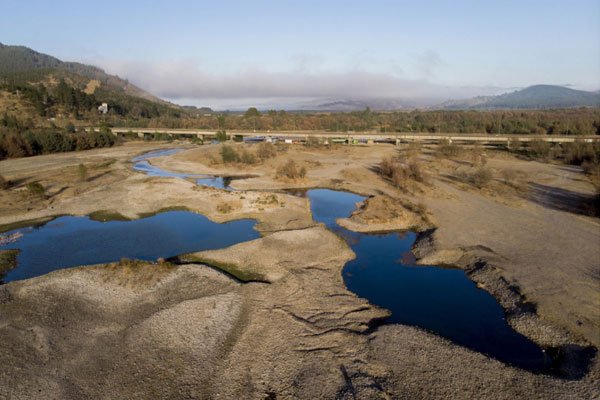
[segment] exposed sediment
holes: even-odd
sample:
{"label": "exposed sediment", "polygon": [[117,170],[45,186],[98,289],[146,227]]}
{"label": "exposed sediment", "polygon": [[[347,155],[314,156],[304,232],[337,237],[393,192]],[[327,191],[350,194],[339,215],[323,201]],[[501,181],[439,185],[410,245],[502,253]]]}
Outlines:
{"label": "exposed sediment", "polygon": [[[223,249],[182,256],[178,265],[135,263],[69,269],[0,287],[0,358],[0,397],[57,399],[102,398],[360,398],[561,398],[584,399],[597,397],[600,384],[600,362],[596,356],[582,369],[562,371],[563,377],[533,374],[504,364],[454,344],[422,329],[398,325],[379,325],[388,312],[371,305],[346,290],[341,274],[342,266],[354,256],[344,241],[311,220],[307,200],[278,193],[276,202],[266,193],[249,191],[237,193],[195,187],[185,180],[146,177],[120,169],[118,161],[116,176],[106,175],[99,179],[113,179],[100,191],[87,187],[75,198],[65,191],[24,213],[0,214],[0,224],[58,213],[88,214],[99,209],[114,211],[132,218],[167,207],[184,206],[220,221],[241,218],[258,218],[265,237]],[[461,266],[472,279],[499,299],[513,327],[548,347],[585,346],[589,338],[536,316],[534,304],[527,302],[505,268],[509,254],[488,243],[469,243],[467,233],[451,243],[447,230],[440,241],[431,230],[418,241],[415,254],[424,261]],[[323,166],[324,176],[311,176],[302,185],[348,189],[379,196],[394,196],[387,187],[376,185],[367,169],[340,164]],[[349,219],[366,229],[380,230],[385,223],[393,230],[413,226],[411,210],[404,215],[400,201],[400,212],[391,224],[383,216],[369,217],[368,207]],[[439,227],[449,219],[435,203],[431,216]],[[229,267],[234,274],[225,274],[196,261]],[[270,187],[269,178],[253,178],[262,189]],[[217,204],[230,204],[226,212],[218,211]],[[249,284],[236,280],[233,276],[249,277]],[[564,352],[568,357],[579,354],[579,349]],[[576,367],[581,359],[562,364]],[[252,187],[251,180],[239,186]],[[347,179],[358,180],[354,186]]]}

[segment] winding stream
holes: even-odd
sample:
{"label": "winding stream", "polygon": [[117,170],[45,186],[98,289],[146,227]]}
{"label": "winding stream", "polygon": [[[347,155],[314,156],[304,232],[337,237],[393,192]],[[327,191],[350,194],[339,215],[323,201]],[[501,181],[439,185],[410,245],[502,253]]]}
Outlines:
{"label": "winding stream", "polygon": [[[390,310],[393,314],[387,322],[417,326],[438,334],[456,343],[488,355],[501,361],[533,371],[544,371],[550,368],[551,360],[535,343],[513,330],[507,322],[502,308],[492,295],[476,286],[462,270],[427,266],[413,266],[402,263],[403,256],[409,253],[417,235],[412,232],[377,234],[363,234],[346,230],[337,224],[336,219],[349,216],[363,197],[351,193],[322,189],[307,191],[314,219],[321,222],[344,239],[356,254],[356,258],[346,264],[343,270],[343,278],[349,290],[377,305]],[[260,237],[254,229],[255,221],[243,220],[220,224],[212,222],[204,216],[185,211],[169,211],[138,220],[101,222],[94,221],[87,217],[60,217],[42,226],[17,229],[6,234],[20,232],[24,235],[15,243],[4,245],[0,249],[20,249],[17,267],[7,273],[4,282],[38,276],[60,268],[116,261],[124,257],[151,260],[169,257],[184,253],[225,247]],[[226,179],[195,174],[172,173],[151,165],[147,159],[176,153],[182,149],[170,149],[148,153],[133,159],[134,169],[152,176],[187,178],[198,178],[198,184],[227,188],[229,184]]]}
{"label": "winding stream", "polygon": [[314,220],[321,222],[344,239],[356,254],[356,258],[346,264],[343,270],[343,277],[348,289],[372,303],[390,310],[392,315],[387,322],[417,326],[438,334],[458,344],[486,354],[501,361],[533,371],[542,371],[550,367],[551,358],[532,341],[512,329],[505,318],[503,309],[492,295],[476,286],[463,270],[430,266],[414,266],[403,264],[404,255],[410,252],[417,235],[412,232],[394,232],[382,234],[366,234],[353,232],[339,226],[335,220],[349,216],[363,197],[351,193],[322,189],[308,190]]}

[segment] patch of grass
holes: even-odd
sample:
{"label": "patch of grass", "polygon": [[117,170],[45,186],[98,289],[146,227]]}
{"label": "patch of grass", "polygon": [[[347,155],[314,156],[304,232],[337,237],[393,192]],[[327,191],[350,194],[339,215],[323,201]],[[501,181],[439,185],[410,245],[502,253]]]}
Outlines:
{"label": "patch of grass", "polygon": [[119,262],[106,264],[104,266],[104,282],[110,281],[122,286],[135,287],[151,285],[157,283],[164,275],[169,273],[178,267],[176,265],[159,259],[157,263],[153,263],[141,260],[123,258]]}
{"label": "patch of grass", "polygon": [[109,210],[99,210],[93,212],[88,215],[91,220],[102,222],[111,221],[130,221],[131,219],[115,211]]}
{"label": "patch of grass", "polygon": [[37,198],[41,199],[45,199],[46,198],[45,189],[39,182],[35,181],[36,182],[31,182],[26,185],[26,187],[30,195]]}
{"label": "patch of grass", "polygon": [[225,214],[230,213],[233,209],[233,207],[228,203],[219,203],[216,208],[219,213]]}
{"label": "patch of grass", "polygon": [[143,213],[139,213],[138,216],[141,219],[151,217],[158,214],[165,212],[172,211],[191,211],[190,209],[184,206],[171,206],[167,207],[164,207],[156,211]]}
{"label": "patch of grass", "polygon": [[78,178],[80,182],[84,182],[87,181],[88,177],[88,173],[87,168],[84,164],[79,164],[77,170]]}
{"label": "patch of grass", "polygon": [[1,277],[16,266],[17,262],[17,257],[19,253],[19,249],[9,249],[7,250],[0,250],[0,277]]}
{"label": "patch of grass", "polygon": [[38,227],[45,224],[50,221],[54,219],[59,217],[61,215],[56,215],[58,216],[43,217],[32,219],[20,221],[3,225],[0,225],[0,233],[6,232],[21,228],[28,227]]}
{"label": "patch of grass", "polygon": [[180,261],[204,264],[222,271],[230,275],[243,282],[250,282],[254,281],[267,282],[266,277],[257,272],[240,268],[238,265],[231,263],[220,262],[213,259],[192,254],[186,254],[179,257]]}

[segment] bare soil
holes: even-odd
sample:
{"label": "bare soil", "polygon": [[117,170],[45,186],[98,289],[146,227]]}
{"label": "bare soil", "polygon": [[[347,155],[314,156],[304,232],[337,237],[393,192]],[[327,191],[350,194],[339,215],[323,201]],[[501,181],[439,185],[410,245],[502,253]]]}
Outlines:
{"label": "bare soil", "polygon": [[[254,178],[233,181],[238,193],[199,187],[183,179],[151,178],[131,170],[130,158],[157,145],[135,144],[116,148],[0,162],[0,173],[13,182],[11,189],[0,193],[0,225],[62,214],[84,215],[99,210],[111,210],[131,218],[168,207],[185,206],[219,222],[239,218],[257,218],[264,237],[224,249],[180,256],[178,265],[135,263],[69,269],[0,286],[0,363],[0,398],[401,398],[592,398],[600,396],[600,360],[596,357],[588,364],[578,359],[586,345],[600,345],[600,220],[587,216],[585,205],[595,189],[577,168],[526,161],[488,151],[486,166],[494,172],[492,182],[479,189],[464,179],[475,166],[469,158],[445,159],[426,148],[417,156],[428,176],[428,183],[412,182],[408,189],[399,190],[378,176],[375,168],[383,156],[400,154],[395,146],[360,146],[325,149],[294,146],[259,165],[224,165],[218,160],[218,146],[193,147],[177,155],[151,160],[153,164],[175,171],[232,175],[254,174]],[[414,251],[422,263],[448,264],[464,268],[472,279],[499,299],[512,326],[547,348],[561,348],[566,357],[561,378],[530,373],[503,364],[416,328],[398,325],[379,325],[388,313],[347,292],[341,276],[342,266],[354,256],[344,241],[312,221],[308,200],[278,192],[274,203],[268,190],[311,187],[342,189],[371,196],[351,217],[339,221],[350,229],[369,231],[417,227],[423,231]],[[275,169],[290,158],[308,169],[306,178],[294,181],[277,180]],[[44,184],[48,198],[34,198],[25,193],[25,184],[34,180]],[[95,171],[87,182],[76,181],[79,162]],[[234,278],[235,274],[257,278],[245,284]],[[506,180],[503,169],[518,170]],[[218,204],[229,204],[226,214],[219,211]]]}

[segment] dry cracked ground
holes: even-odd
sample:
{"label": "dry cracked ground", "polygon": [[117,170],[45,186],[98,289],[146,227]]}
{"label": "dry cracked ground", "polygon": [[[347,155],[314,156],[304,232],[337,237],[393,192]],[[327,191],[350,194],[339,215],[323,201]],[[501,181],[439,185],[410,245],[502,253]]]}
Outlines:
{"label": "dry cracked ground", "polygon": [[[85,215],[100,210],[133,218],[169,207],[185,207],[219,221],[255,217],[263,237],[228,248],[183,255],[171,261],[153,264],[133,261],[64,270],[0,286],[0,397],[14,399],[155,398],[159,399],[417,398],[547,398],[586,399],[599,397],[600,362],[595,354],[583,360],[580,349],[599,344],[599,293],[600,227],[598,220],[569,209],[554,207],[550,193],[522,189],[542,185],[587,197],[594,190],[578,170],[491,154],[488,164],[493,169],[514,168],[528,172],[521,185],[506,187],[500,178],[483,191],[449,179],[464,167],[466,160],[442,160],[421,154],[431,182],[399,191],[376,175],[373,168],[383,156],[397,154],[394,146],[344,147],[331,150],[294,148],[258,165],[249,167],[220,165],[214,146],[192,147],[180,154],[151,161],[165,168],[184,172],[256,175],[233,183],[241,193],[202,188],[184,179],[152,178],[131,171],[130,158],[157,145],[131,144],[108,150],[63,154],[0,162],[1,174],[15,183],[11,189],[0,193],[0,225],[64,214]],[[347,291],[340,274],[344,264],[355,256],[343,240],[312,220],[307,199],[264,191],[289,187],[331,187],[373,196],[350,218],[339,222],[354,230],[405,229],[411,227],[424,230],[414,252],[425,263],[449,264],[465,268],[472,279],[499,299],[514,327],[547,348],[560,348],[565,359],[560,376],[535,374],[503,364],[415,327],[382,324],[388,313]],[[273,178],[277,166],[290,157],[309,169],[302,181],[283,181]],[[49,193],[47,199],[34,199],[26,194],[25,183],[37,179]],[[91,178],[77,183],[77,165],[86,164]],[[216,205],[228,203],[225,213]],[[242,282],[234,277],[251,277]]]}

